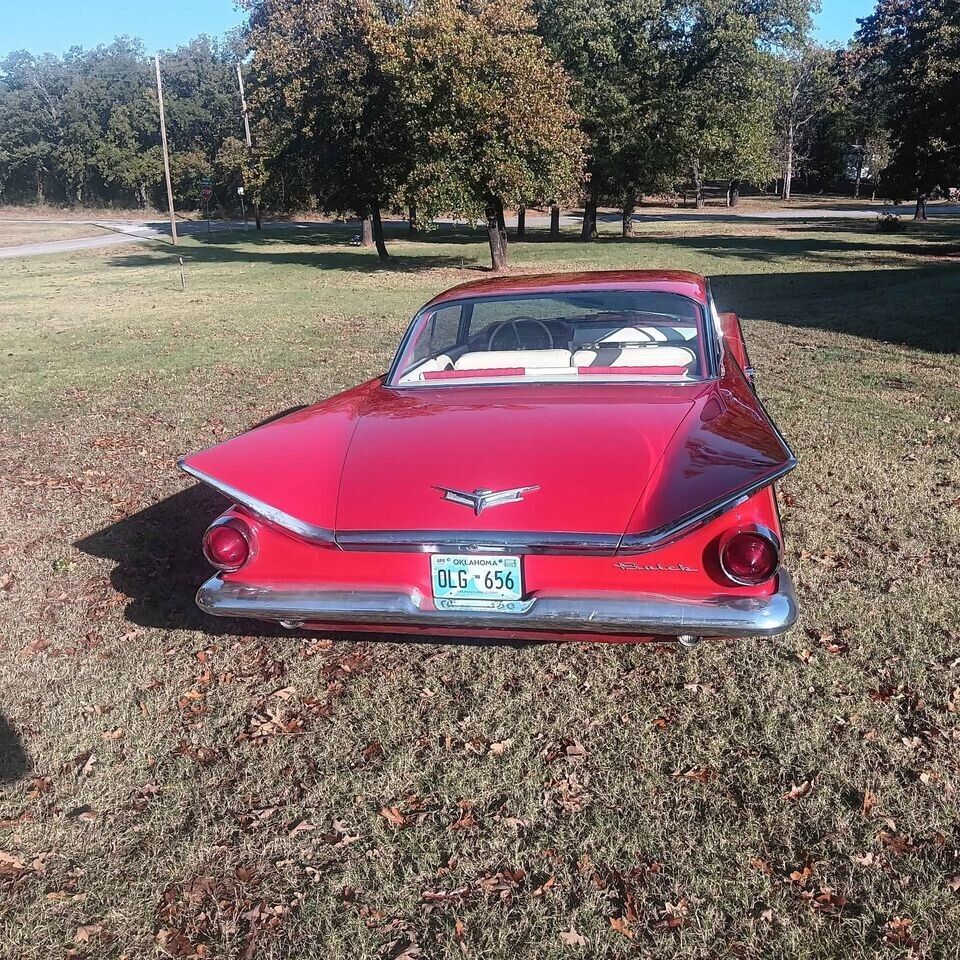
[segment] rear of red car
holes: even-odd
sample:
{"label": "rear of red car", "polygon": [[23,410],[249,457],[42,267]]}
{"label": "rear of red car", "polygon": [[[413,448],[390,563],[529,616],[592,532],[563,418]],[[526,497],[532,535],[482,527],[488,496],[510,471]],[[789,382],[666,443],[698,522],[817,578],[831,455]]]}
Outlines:
{"label": "rear of red car", "polygon": [[[550,290],[545,307],[529,293],[537,283],[518,277],[518,291],[498,291],[499,312],[473,333],[461,319],[467,303],[489,309],[490,291],[453,291],[426,308],[410,330],[439,329],[440,311],[458,306],[460,320],[430,349],[407,337],[392,374],[188,458],[182,467],[237,501],[205,536],[204,552],[221,572],[201,588],[197,603],[210,614],[276,620],[290,626],[522,638],[642,639],[654,637],[767,636],[786,630],[797,614],[790,579],[780,568],[781,541],[772,483],[795,464],[792,455],[759,403],[745,371],[746,355],[735,316],[716,317],[700,277],[633,274],[538,280]],[[684,298],[676,320],[666,321],[663,295]],[[660,299],[623,300],[622,290],[653,291]],[[621,298],[597,300],[605,283]],[[511,351],[496,339],[516,338]]]}

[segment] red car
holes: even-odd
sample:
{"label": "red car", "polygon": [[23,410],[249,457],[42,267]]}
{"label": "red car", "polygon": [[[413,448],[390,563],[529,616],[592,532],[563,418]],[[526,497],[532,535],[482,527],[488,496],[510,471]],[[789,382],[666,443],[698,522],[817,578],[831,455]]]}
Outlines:
{"label": "red car", "polygon": [[205,533],[203,551],[218,572],[199,589],[197,604],[212,615],[279,621],[284,627],[526,639],[678,640],[690,646],[709,636],[770,636],[788,629],[798,614],[791,579],[780,566],[782,540],[773,483],[796,465],[795,457],[758,400],[737,315],[718,314],[705,278],[686,272],[632,271],[493,278],[458,286],[434,298],[413,319],[388,374],[183,459],[181,468],[234,501]]}

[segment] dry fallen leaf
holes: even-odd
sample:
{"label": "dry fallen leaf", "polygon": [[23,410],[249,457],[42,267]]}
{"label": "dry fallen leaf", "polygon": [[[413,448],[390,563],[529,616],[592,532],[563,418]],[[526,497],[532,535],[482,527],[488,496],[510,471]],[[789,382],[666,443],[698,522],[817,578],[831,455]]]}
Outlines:
{"label": "dry fallen leaf", "polygon": [[911,936],[912,918],[906,917],[896,916],[887,922],[884,929],[884,941],[888,943],[906,947],[912,947],[916,946],[916,940]]}
{"label": "dry fallen leaf", "polygon": [[567,946],[578,947],[584,947],[588,944],[586,938],[576,931],[572,924],[570,930],[560,932],[559,936],[562,943]]}
{"label": "dry fallen leaf", "polygon": [[793,783],[790,790],[783,795],[782,799],[793,801],[804,798],[810,793],[812,785],[810,780],[805,780],[799,785]]}
{"label": "dry fallen leaf", "polygon": [[383,817],[394,826],[399,828],[407,826],[409,822],[407,817],[395,806],[391,807],[385,806],[379,810],[379,815]]}
{"label": "dry fallen leaf", "polygon": [[896,834],[892,834],[886,831],[880,831],[877,836],[883,844],[898,854],[905,854],[910,853],[916,850],[916,844],[908,837]]}

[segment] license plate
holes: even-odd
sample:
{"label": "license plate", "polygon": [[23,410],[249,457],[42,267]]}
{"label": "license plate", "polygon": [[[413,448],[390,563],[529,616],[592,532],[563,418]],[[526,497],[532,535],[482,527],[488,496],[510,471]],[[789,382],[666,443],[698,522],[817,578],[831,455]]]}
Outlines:
{"label": "license plate", "polygon": [[513,556],[450,555],[435,554],[430,556],[432,588],[435,604],[440,609],[481,609],[518,610],[522,608],[521,599],[523,593],[520,557]]}

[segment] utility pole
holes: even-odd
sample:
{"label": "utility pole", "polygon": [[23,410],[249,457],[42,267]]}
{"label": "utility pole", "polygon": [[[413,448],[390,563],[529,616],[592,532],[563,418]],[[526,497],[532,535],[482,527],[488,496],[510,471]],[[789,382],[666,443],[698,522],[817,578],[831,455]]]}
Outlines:
{"label": "utility pole", "polygon": [[[245,138],[248,149],[252,154],[252,142],[248,115],[247,104],[245,98],[241,65],[239,60],[236,65],[242,112],[245,131]],[[261,214],[259,201],[255,190],[254,197],[254,206],[256,227],[257,231],[262,229]]]}
{"label": "utility pole", "polygon": [[178,239],[171,178],[166,133],[159,54],[155,58],[157,88],[160,119],[160,125],[165,176],[168,205],[171,228],[172,244],[177,245]]}

